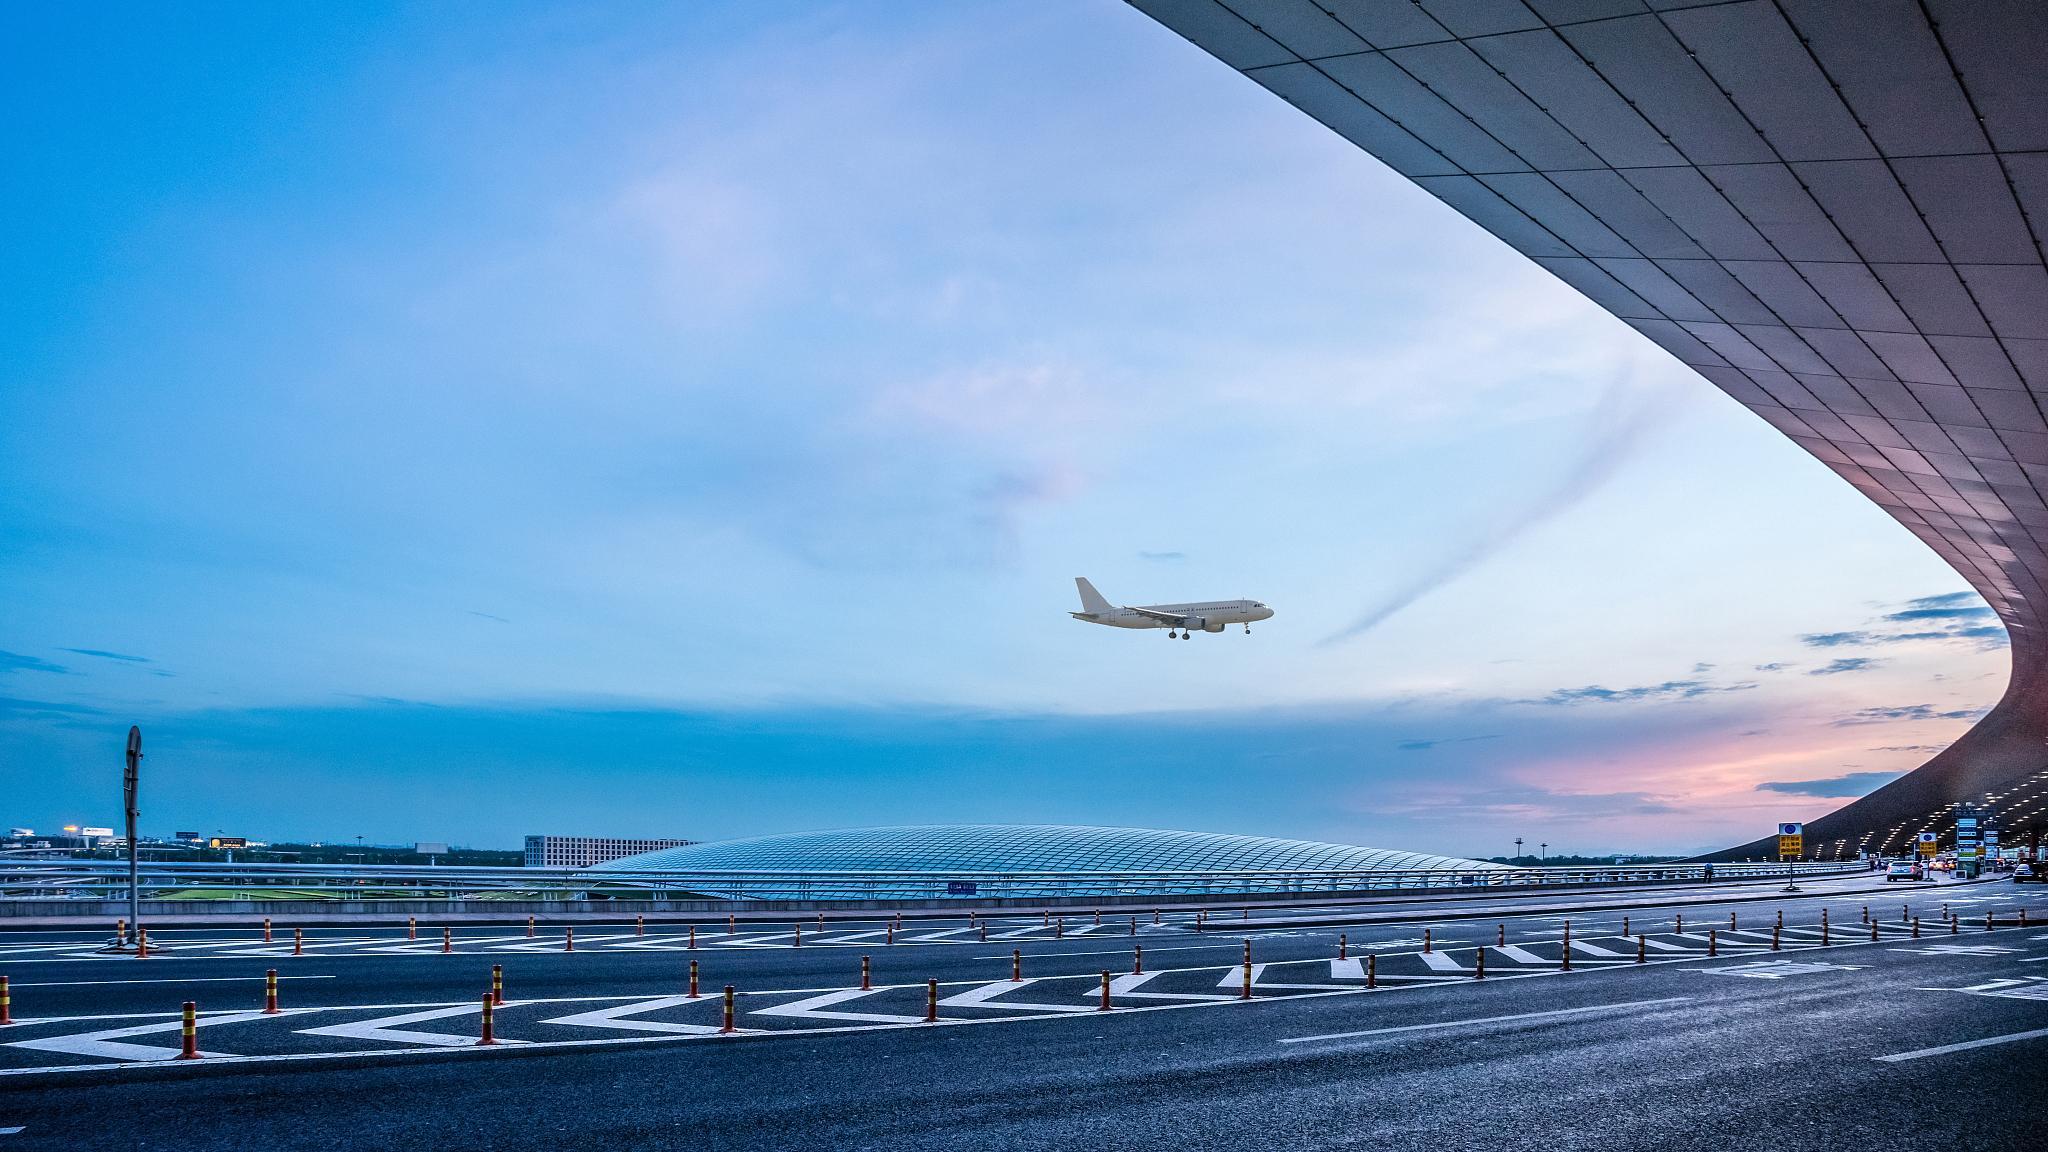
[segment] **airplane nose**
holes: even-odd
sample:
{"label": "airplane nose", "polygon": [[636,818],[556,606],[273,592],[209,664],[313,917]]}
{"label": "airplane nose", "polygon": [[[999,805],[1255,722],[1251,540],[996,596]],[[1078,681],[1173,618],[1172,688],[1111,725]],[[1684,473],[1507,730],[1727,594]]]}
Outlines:
{"label": "airplane nose", "polygon": [[1274,610],[1269,607],[1262,607],[1258,618],[1262,620],[1272,618],[1274,614]]}

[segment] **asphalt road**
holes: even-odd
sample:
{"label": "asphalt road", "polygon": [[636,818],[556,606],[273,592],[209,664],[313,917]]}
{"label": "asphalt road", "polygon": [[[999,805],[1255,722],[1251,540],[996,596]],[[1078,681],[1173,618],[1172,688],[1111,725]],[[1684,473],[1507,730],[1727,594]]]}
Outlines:
{"label": "asphalt road", "polygon": [[[16,1024],[0,1031],[0,1130],[0,1152],[13,1147],[325,1147],[1059,1148],[1472,1147],[1542,1145],[1719,1149],[1751,1140],[1804,1149],[1936,1141],[1948,1148],[2018,1148],[2039,1141],[2048,1086],[2048,892],[1991,883],[1694,903],[1565,912],[1557,900],[1512,915],[1310,927],[1165,917],[1159,925],[1071,917],[1057,938],[1030,917],[966,923],[911,922],[889,946],[883,921],[833,925],[793,947],[787,929],[702,930],[694,952],[671,926],[577,926],[577,952],[562,952],[560,935],[465,927],[444,955],[437,930],[347,929],[309,933],[307,956],[245,930],[168,932],[164,956],[96,958],[80,933],[0,935],[0,973],[10,978]],[[504,966],[508,1004],[494,1013],[505,1045],[477,1047],[481,999],[492,963]],[[199,1002],[201,1060],[175,1062],[179,1002]],[[267,968],[279,970],[285,1016],[258,1016]],[[738,1036],[720,1036],[719,988],[735,984]],[[923,1024],[927,979],[940,981],[940,1024]],[[1244,940],[1254,950],[1254,999],[1241,1000]],[[1113,1011],[1098,1011],[1102,970],[1114,972]],[[873,991],[857,989],[860,956],[871,956]],[[683,998],[694,958],[706,997]],[[1022,951],[1025,982],[1009,983],[1011,948]],[[1377,988],[1345,964],[1370,956]],[[1573,938],[1572,970],[1562,971],[1566,920]],[[1133,945],[1145,948],[1145,975],[1132,974]]]}

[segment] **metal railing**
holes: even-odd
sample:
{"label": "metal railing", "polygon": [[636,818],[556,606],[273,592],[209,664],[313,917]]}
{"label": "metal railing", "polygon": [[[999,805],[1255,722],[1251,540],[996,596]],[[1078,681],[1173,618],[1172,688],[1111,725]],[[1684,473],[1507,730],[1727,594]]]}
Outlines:
{"label": "metal railing", "polygon": [[[945,872],[901,870],[826,871],[792,870],[666,872],[576,868],[437,867],[410,865],[240,864],[144,861],[139,875],[144,900],[303,900],[680,899],[846,901],[1157,896],[1162,897],[1277,896],[1457,889],[1514,889],[1677,883],[1854,873],[1868,870],[1862,862],[1674,864],[1442,870],[1171,871]],[[117,860],[0,861],[0,900],[105,900],[127,893],[126,864]]]}

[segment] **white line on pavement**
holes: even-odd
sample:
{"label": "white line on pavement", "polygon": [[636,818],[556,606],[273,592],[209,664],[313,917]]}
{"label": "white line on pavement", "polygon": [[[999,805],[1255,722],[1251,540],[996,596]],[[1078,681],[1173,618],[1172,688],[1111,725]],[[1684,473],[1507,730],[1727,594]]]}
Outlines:
{"label": "white line on pavement", "polygon": [[[17,988],[149,984],[182,984],[211,982],[250,983],[262,981],[267,977],[259,976],[239,977],[183,978],[46,982],[18,983],[11,986]],[[339,978],[332,975],[279,975],[278,980],[329,980]]]}
{"label": "white line on pavement", "polygon": [[1906,1052],[1874,1057],[1877,1062],[1897,1063],[1961,1051],[2025,1040],[2048,1037],[2048,1028],[1992,1037]]}
{"label": "white line on pavement", "polygon": [[1644,1008],[1692,1002],[1691,996],[1656,999],[1489,1017],[1390,1027],[1331,1034],[1281,1038],[1276,1042],[1286,1044],[1358,1038],[1430,1030],[1572,1016],[1637,1008]]}

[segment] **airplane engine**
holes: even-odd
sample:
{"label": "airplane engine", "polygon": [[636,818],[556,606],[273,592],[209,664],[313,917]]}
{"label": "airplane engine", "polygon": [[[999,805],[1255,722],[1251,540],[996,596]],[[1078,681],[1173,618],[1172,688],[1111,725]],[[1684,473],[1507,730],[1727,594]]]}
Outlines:
{"label": "airplane engine", "polygon": [[1220,633],[1224,631],[1225,626],[1222,622],[1200,621],[1199,625],[1202,630],[1211,633]]}

